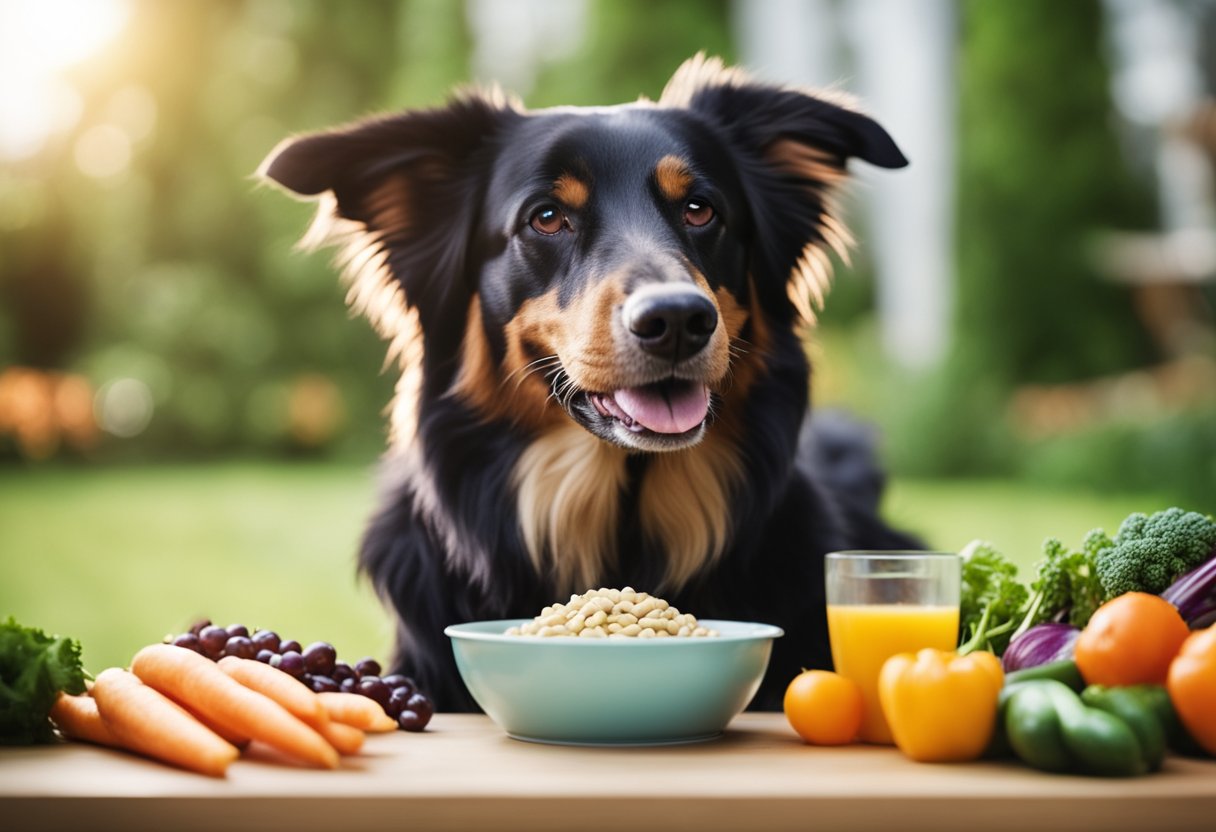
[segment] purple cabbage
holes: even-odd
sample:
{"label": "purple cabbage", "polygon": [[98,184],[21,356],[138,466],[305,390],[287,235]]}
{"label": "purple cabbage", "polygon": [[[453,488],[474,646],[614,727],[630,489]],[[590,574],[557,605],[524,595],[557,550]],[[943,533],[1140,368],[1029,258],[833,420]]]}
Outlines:
{"label": "purple cabbage", "polygon": [[1060,622],[1045,622],[1037,625],[1017,635],[1013,638],[1002,656],[1002,668],[1007,673],[1073,657],[1074,644],[1081,632],[1079,628]]}
{"label": "purple cabbage", "polygon": [[1181,576],[1160,595],[1179,609],[1181,615],[1191,629],[1202,629],[1216,622],[1216,557],[1213,557]]}

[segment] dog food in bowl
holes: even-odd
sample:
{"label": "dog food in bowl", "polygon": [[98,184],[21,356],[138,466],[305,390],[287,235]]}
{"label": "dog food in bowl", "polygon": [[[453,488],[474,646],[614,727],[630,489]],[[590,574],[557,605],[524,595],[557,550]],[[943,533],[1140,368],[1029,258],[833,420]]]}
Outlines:
{"label": "dog food in bowl", "polygon": [[543,637],[614,638],[715,637],[719,632],[700,625],[694,615],[681,612],[663,599],[627,587],[623,589],[603,588],[572,596],[567,604],[558,603],[546,607],[531,621],[506,630],[505,635]]}

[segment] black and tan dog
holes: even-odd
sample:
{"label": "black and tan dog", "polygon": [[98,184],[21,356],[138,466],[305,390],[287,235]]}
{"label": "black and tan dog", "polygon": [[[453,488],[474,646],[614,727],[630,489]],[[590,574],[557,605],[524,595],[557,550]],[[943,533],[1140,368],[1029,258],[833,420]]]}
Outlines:
{"label": "black and tan dog", "polygon": [[809,366],[798,332],[827,287],[827,249],[844,249],[848,234],[829,209],[851,156],[884,168],[907,162],[882,127],[844,102],[753,82],[715,60],[694,58],[678,71],[658,100],[601,108],[560,108],[530,112],[496,94],[470,94],[441,109],[411,112],[286,141],[266,161],[262,174],[299,195],[322,198],[311,242],[341,243],[352,305],[366,313],[387,340],[402,372],[394,407],[383,504],[364,538],[360,565],[399,617],[397,669],[414,676],[444,710],[474,707],[455,669],[444,626],[468,620],[533,616],[543,606],[590,587],[627,585],[657,593],[700,617],[764,621],[784,627],[755,706],[779,708],[784,687],[800,667],[828,666],[822,556],[832,549],[909,547],[914,542],[878,521],[874,496],[843,489],[807,462],[813,449],[798,446],[808,408]]}

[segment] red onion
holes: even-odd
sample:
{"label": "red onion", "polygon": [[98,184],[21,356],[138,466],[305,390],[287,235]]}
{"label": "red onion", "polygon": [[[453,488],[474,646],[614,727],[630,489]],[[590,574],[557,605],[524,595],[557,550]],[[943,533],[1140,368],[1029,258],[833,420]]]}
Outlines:
{"label": "red onion", "polygon": [[1079,629],[1065,623],[1048,622],[1037,625],[1013,638],[1002,657],[1002,666],[1006,673],[1059,660],[1072,658],[1074,644],[1080,633]]}
{"label": "red onion", "polygon": [[1162,597],[1174,604],[1191,629],[1200,629],[1210,625],[1216,618],[1216,557],[1212,557],[1176,580],[1171,586],[1161,593]]}

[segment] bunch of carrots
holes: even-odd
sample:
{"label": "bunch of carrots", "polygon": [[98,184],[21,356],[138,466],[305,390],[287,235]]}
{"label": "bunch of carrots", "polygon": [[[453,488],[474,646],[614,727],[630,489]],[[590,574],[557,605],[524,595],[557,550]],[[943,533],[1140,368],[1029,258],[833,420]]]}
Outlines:
{"label": "bunch of carrots", "polygon": [[141,649],[134,657],[129,671],[113,667],[100,673],[86,695],[61,694],[51,712],[51,718],[65,737],[132,751],[200,773],[220,777],[251,741],[261,742],[307,765],[332,769],[338,766],[339,756],[359,753],[366,732],[392,731],[398,726],[374,701],[361,696],[337,693],[314,693],[288,674],[255,660],[227,656],[217,663],[185,648],[160,643]]}

